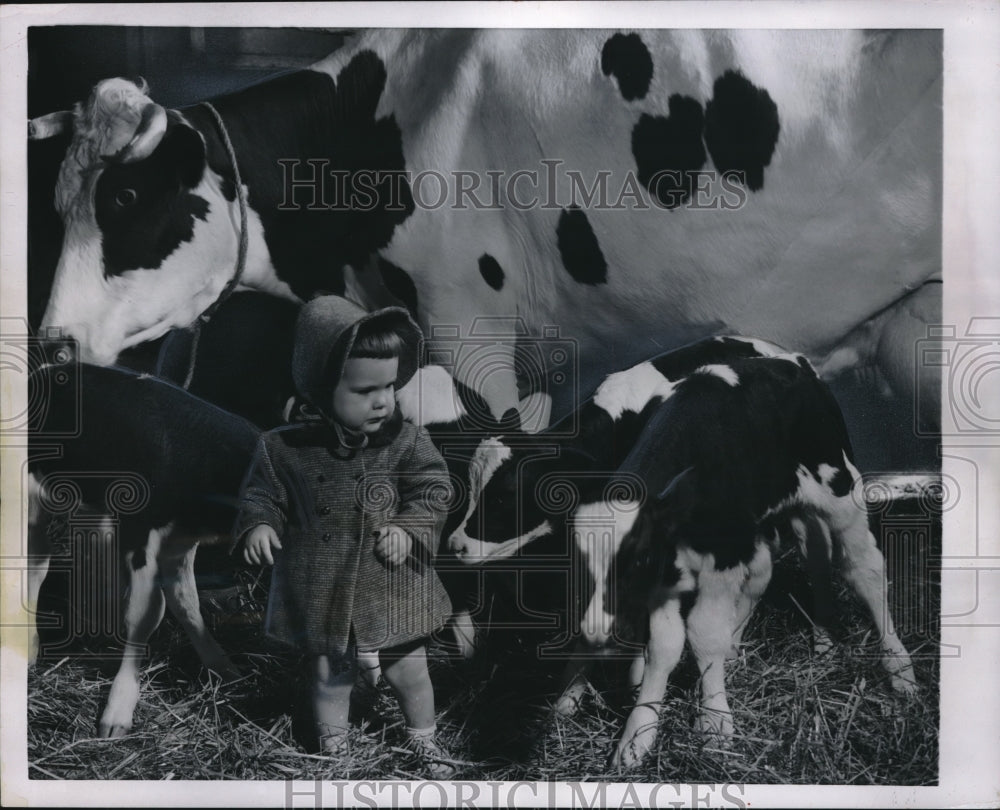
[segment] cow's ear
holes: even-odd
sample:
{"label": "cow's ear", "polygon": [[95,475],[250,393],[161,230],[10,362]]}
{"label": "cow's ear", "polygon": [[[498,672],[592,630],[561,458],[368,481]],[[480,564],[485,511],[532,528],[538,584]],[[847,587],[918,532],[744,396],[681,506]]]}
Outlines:
{"label": "cow's ear", "polygon": [[206,165],[206,148],[204,140],[198,131],[184,124],[171,126],[162,147],[167,151],[168,165],[174,167],[178,180],[188,188],[194,188],[200,184]]}

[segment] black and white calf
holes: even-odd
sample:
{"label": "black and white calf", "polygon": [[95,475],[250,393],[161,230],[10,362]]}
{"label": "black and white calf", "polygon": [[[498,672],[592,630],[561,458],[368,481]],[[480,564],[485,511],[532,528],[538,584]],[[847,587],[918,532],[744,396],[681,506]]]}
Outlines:
{"label": "black and white calf", "polygon": [[[583,634],[595,646],[609,641],[617,618],[633,609],[649,616],[649,638],[639,696],[614,757],[617,764],[631,766],[647,752],[656,733],[655,712],[687,637],[703,677],[699,728],[731,734],[733,726],[724,686],[724,661],[770,577],[772,539],[782,523],[790,524],[806,556],[839,560],[845,577],[872,615],[883,649],[882,662],[896,691],[909,693],[917,688],[911,664],[887,610],[884,560],[868,527],[859,473],[853,463],[851,446],[837,402],[805,359],[738,360],[688,376],[647,424],[644,436],[617,473],[644,484],[647,497],[614,505],[594,503],[581,506],[574,516],[574,535],[595,581],[595,593],[582,623]],[[682,620],[681,597],[693,593],[694,605]]]}
{"label": "black and white calf", "polygon": [[[724,664],[771,575],[771,548],[777,529],[786,524],[799,539],[811,576],[828,570],[832,559],[840,560],[845,576],[872,614],[884,648],[883,662],[897,691],[911,692],[916,686],[909,658],[887,613],[884,561],[869,530],[849,440],[837,403],[804,358],[772,352],[770,357],[744,356],[696,364],[644,404],[641,393],[632,404],[651,408],[615,472],[585,478],[567,522],[594,588],[580,628],[592,649],[608,644],[618,623],[648,622],[648,642],[632,673],[640,693],[612,759],[620,768],[636,764],[652,746],[666,682],[688,638],[702,673],[702,706],[698,727],[729,734],[733,727],[724,687]],[[497,441],[481,446],[471,483],[480,496],[451,542],[480,561],[512,553],[533,539],[560,529],[551,515],[540,515],[539,479],[508,469],[517,452]],[[571,665],[569,685],[556,708],[570,712],[583,688],[583,658]],[[635,368],[616,380],[620,393],[637,390],[623,381],[644,379]],[[502,526],[507,512],[520,512],[521,522],[513,528]],[[682,619],[681,598],[694,596],[691,611]],[[602,440],[614,448],[618,440],[613,428]],[[602,386],[593,402],[611,402]],[[825,582],[816,581],[817,595],[829,595]],[[579,459],[580,447],[572,445],[567,458]],[[479,539],[468,537],[473,526]]]}
{"label": "black and white calf", "polygon": [[[260,431],[255,426],[164,381],[115,368],[74,364],[68,346],[50,351],[48,356],[61,355],[63,362],[48,362],[31,371],[30,385],[45,396],[45,406],[36,410],[29,447],[29,609],[33,615],[51,555],[47,527],[53,515],[89,506],[101,512],[115,511],[128,581],[124,610],[126,642],[124,655],[99,724],[100,736],[119,736],[129,730],[138,696],[139,665],[148,639],[159,624],[167,605],[185,629],[206,667],[229,677],[237,671],[207,630],[201,617],[193,567],[197,544],[230,534],[240,484],[252,457]],[[114,481],[122,481],[127,491],[115,491]],[[32,643],[32,658],[37,652],[37,634]]]}

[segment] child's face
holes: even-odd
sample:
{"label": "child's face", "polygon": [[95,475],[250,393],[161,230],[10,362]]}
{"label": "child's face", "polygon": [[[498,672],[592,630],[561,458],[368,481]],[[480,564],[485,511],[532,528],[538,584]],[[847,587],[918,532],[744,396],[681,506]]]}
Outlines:
{"label": "child's face", "polygon": [[348,358],[345,363],[342,378],[334,390],[332,403],[333,417],[346,428],[367,434],[376,432],[393,413],[395,407],[394,388],[398,370],[398,358]]}

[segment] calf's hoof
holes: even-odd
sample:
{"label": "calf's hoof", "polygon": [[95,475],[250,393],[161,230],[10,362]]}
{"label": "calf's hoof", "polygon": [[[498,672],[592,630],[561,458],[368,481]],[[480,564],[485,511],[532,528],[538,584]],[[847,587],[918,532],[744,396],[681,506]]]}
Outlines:
{"label": "calf's hoof", "polygon": [[112,739],[125,737],[131,731],[131,723],[126,725],[112,722],[108,722],[102,719],[98,725],[98,737],[106,739]]}
{"label": "calf's hoof", "polygon": [[696,718],[695,725],[695,731],[702,733],[727,738],[732,736],[734,732],[734,726],[731,712],[707,709],[703,709]]}
{"label": "calf's hoof", "polygon": [[623,739],[617,745],[608,762],[609,770],[628,771],[637,768],[649,754],[656,737],[656,730],[645,732],[640,732],[634,735],[628,740]]}
{"label": "calf's hoof", "polygon": [[892,675],[891,680],[892,689],[899,694],[911,697],[915,696],[920,691],[911,667],[906,670]]}
{"label": "calf's hoof", "polygon": [[558,715],[568,718],[574,716],[579,709],[581,701],[582,695],[578,694],[564,694],[558,698],[554,706],[554,710]]}

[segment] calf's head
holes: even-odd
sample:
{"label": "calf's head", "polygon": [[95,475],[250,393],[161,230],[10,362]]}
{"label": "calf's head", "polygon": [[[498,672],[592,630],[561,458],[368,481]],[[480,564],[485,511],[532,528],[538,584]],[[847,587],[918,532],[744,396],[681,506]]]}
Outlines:
{"label": "calf's head", "polygon": [[634,641],[635,628],[643,627],[645,613],[667,597],[691,588],[690,574],[676,562],[679,542],[687,530],[696,504],[696,482],[694,470],[689,468],[675,476],[659,494],[647,495],[638,487],[627,498],[611,498],[585,505],[575,514],[573,530],[575,541],[587,565],[594,589],[581,623],[581,631],[587,643],[597,647],[607,644],[613,633],[622,641]]}
{"label": "calf's head", "polygon": [[579,503],[580,491],[575,479],[593,465],[593,459],[587,454],[543,442],[517,446],[495,437],[482,441],[469,464],[469,497],[465,518],[449,539],[449,547],[468,564],[510,556],[535,539],[547,536],[559,530],[571,510]]}

